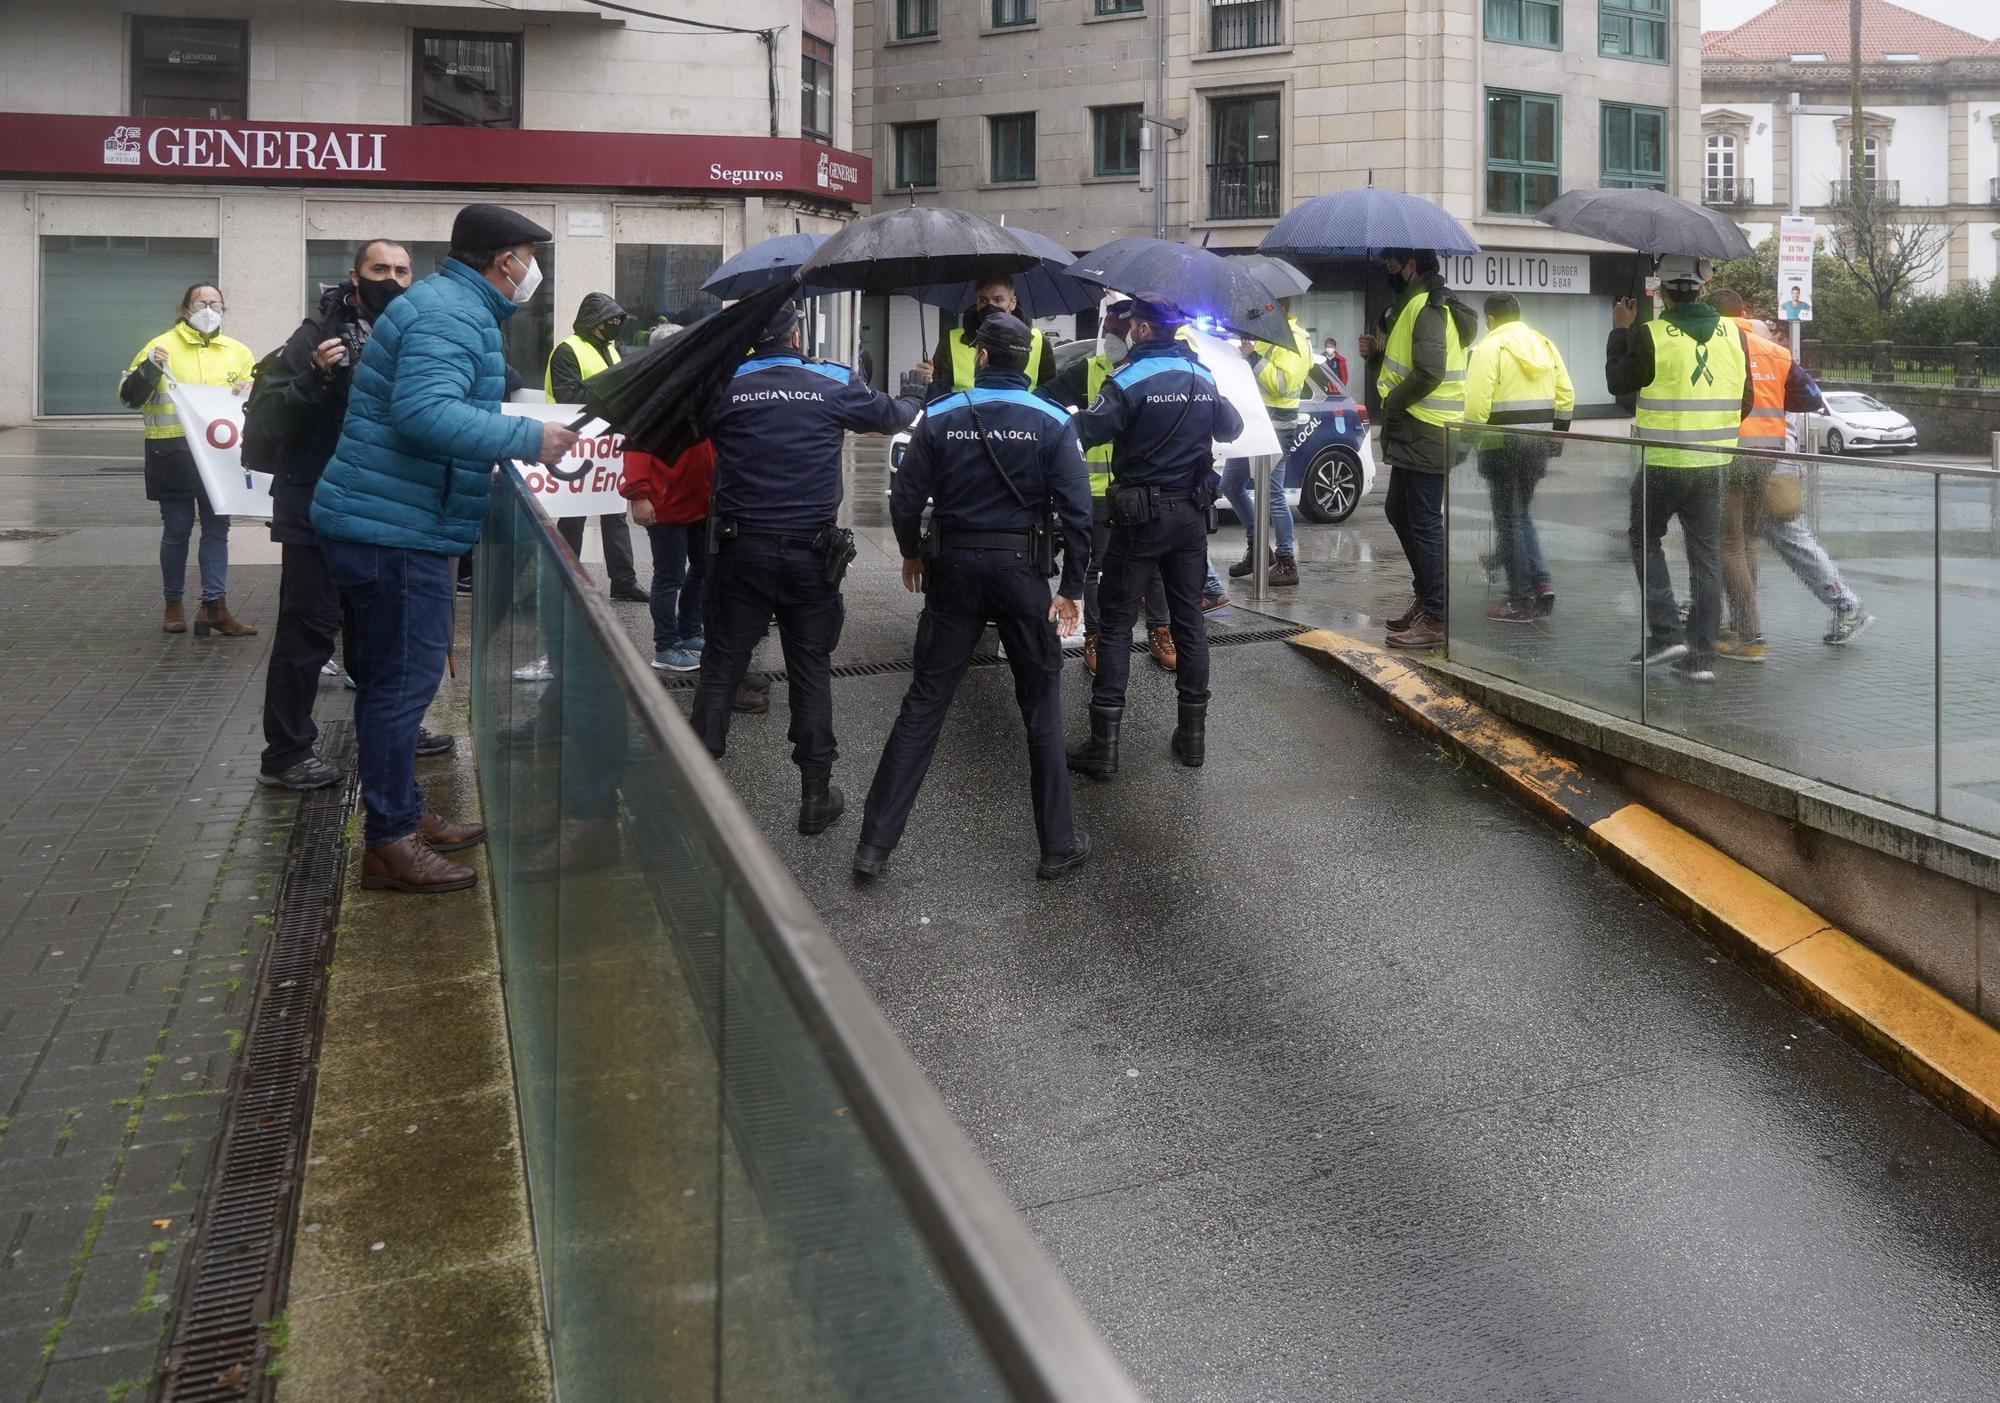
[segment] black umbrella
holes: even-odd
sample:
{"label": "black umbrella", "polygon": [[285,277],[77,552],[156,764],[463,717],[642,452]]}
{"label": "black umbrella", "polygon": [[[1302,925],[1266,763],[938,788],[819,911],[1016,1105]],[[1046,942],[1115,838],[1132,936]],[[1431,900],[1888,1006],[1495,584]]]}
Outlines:
{"label": "black umbrella", "polygon": [[[1096,305],[1101,295],[1098,288],[1069,275],[1064,271],[1074,260],[1074,253],[1050,239],[1028,230],[1008,227],[1007,232],[1039,256],[1038,266],[1011,276],[1020,315],[1026,320],[1079,312]],[[919,302],[957,313],[972,307],[978,283],[970,279],[956,282],[932,284],[907,290]]]}
{"label": "black umbrella", "polygon": [[830,238],[800,269],[801,280],[810,286],[872,292],[896,292],[918,287],[1024,273],[1041,265],[1041,258],[1005,227],[960,210],[912,206],[872,215],[852,223]]}
{"label": "black umbrella", "polygon": [[1131,237],[1112,241],[1077,260],[1068,270],[1071,275],[1129,295],[1172,304],[1193,319],[1214,322],[1247,337],[1289,346],[1293,340],[1285,314],[1267,289],[1243,267],[1200,247],[1148,237]]}
{"label": "black umbrella", "polygon": [[1750,256],[1753,248],[1741,229],[1723,213],[1658,190],[1589,188],[1568,191],[1533,217],[1561,231],[1584,235],[1654,255],[1679,255],[1724,260]]}
{"label": "black umbrella", "polygon": [[[768,238],[743,250],[722,263],[702,285],[702,290],[721,300],[735,300],[766,288],[791,281],[800,267],[830,236],[824,234],[800,232]],[[806,289],[803,295],[815,295],[814,290]]]}
{"label": "black umbrella", "polygon": [[1263,253],[1225,255],[1233,262],[1244,268],[1264,286],[1274,298],[1281,300],[1305,294],[1311,290],[1313,280],[1296,266],[1280,258]]}
{"label": "black umbrella", "polygon": [[[591,419],[601,419],[624,437],[626,448],[672,461],[703,437],[701,418],[781,304],[798,294],[796,281],[761,290],[694,323],[666,341],[631,356],[590,378],[585,384],[585,413],[569,426],[580,431]],[[557,475],[572,481],[580,472]]]}

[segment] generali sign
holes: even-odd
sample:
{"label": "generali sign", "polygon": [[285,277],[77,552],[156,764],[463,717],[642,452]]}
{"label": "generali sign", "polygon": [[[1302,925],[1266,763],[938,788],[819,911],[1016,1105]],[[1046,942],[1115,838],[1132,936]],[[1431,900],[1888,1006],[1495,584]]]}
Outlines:
{"label": "generali sign", "polygon": [[805,194],[851,203],[868,201],[873,172],[868,158],[801,139],[688,135],[132,118],[0,113],[0,176],[285,183],[646,190],[707,189]]}

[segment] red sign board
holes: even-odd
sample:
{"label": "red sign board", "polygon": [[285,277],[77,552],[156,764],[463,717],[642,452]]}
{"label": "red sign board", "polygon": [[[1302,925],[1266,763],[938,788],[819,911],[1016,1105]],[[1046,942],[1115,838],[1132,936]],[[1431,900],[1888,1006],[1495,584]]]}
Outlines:
{"label": "red sign board", "polygon": [[869,158],[802,139],[660,134],[146,118],[0,113],[0,175],[160,181],[596,189],[780,192],[860,204],[869,201],[873,169]]}

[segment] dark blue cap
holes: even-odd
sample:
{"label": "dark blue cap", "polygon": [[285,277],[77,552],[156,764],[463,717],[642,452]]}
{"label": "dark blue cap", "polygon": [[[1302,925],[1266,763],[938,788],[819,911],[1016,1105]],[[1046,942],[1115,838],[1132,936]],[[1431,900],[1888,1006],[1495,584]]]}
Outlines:
{"label": "dark blue cap", "polygon": [[781,303],[771,316],[755,342],[758,346],[784,341],[789,336],[799,320],[799,311],[796,303],[788,300]]}
{"label": "dark blue cap", "polygon": [[1188,320],[1187,315],[1171,302],[1157,295],[1150,295],[1142,293],[1132,299],[1131,317],[1137,321],[1143,321],[1156,326],[1172,326],[1182,324]]}
{"label": "dark blue cap", "polygon": [[976,346],[990,350],[1025,355],[1032,347],[1032,333],[1024,323],[1012,314],[994,311],[982,319],[974,338]]}

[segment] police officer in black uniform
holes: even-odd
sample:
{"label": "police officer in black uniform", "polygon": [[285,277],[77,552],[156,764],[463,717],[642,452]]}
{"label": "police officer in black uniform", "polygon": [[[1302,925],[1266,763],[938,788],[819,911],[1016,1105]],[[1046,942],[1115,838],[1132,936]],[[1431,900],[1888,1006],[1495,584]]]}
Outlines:
{"label": "police officer in black uniform", "polygon": [[829,782],[836,753],[828,663],[845,621],[839,582],[854,554],[852,534],[835,524],[843,490],[841,457],[845,431],[892,433],[909,424],[922,405],[873,392],[845,366],[805,359],[798,354],[797,307],[785,302],[705,415],[705,430],[717,457],[710,525],[704,625],[707,638],[690,722],[713,756],[724,755],[733,699],[770,620],[776,616],[789,680],[793,758],[803,776],[798,831],[818,834],[840,817],[845,796]]}
{"label": "police officer in black uniform", "polygon": [[[973,387],[933,402],[908,447],[892,488],[890,515],[902,554],[904,587],[926,595],[915,646],[914,675],[871,784],[853,868],[859,878],[875,877],[899,841],[938,740],[946,713],[988,620],[995,624],[1014,675],[1016,699],[1027,731],[1033,800],[1041,856],[1036,875],[1052,880],[1082,864],[1091,848],[1087,836],[1073,828],[1060,707],[1061,644],[1053,621],[1070,630],[1077,622],[1091,534],[1091,499],[1081,450],[1067,414],[1030,393],[1026,369],[1033,342],[1029,328],[1012,315],[996,311],[981,321],[975,336],[978,369]],[[1048,584],[1058,543],[1063,561],[1058,597],[1052,601]],[[919,539],[926,498],[933,504],[930,536]]]}
{"label": "police officer in black uniform", "polygon": [[[1105,498],[1112,525],[1100,587],[1101,636],[1115,641],[1129,636],[1146,582],[1157,566],[1163,584],[1177,653],[1178,724],[1172,739],[1173,754],[1186,766],[1203,764],[1210,661],[1200,599],[1206,574],[1209,513],[1214,501],[1213,442],[1237,438],[1244,428],[1239,413],[1219,394],[1213,375],[1175,335],[1187,318],[1159,297],[1135,298],[1131,348],[1126,360],[1076,422],[1083,447],[1113,443],[1112,481]],[[1090,738],[1069,748],[1068,767],[1096,778],[1109,778],[1118,770],[1119,740],[1131,654],[1115,645],[1101,650],[1090,705]]]}

